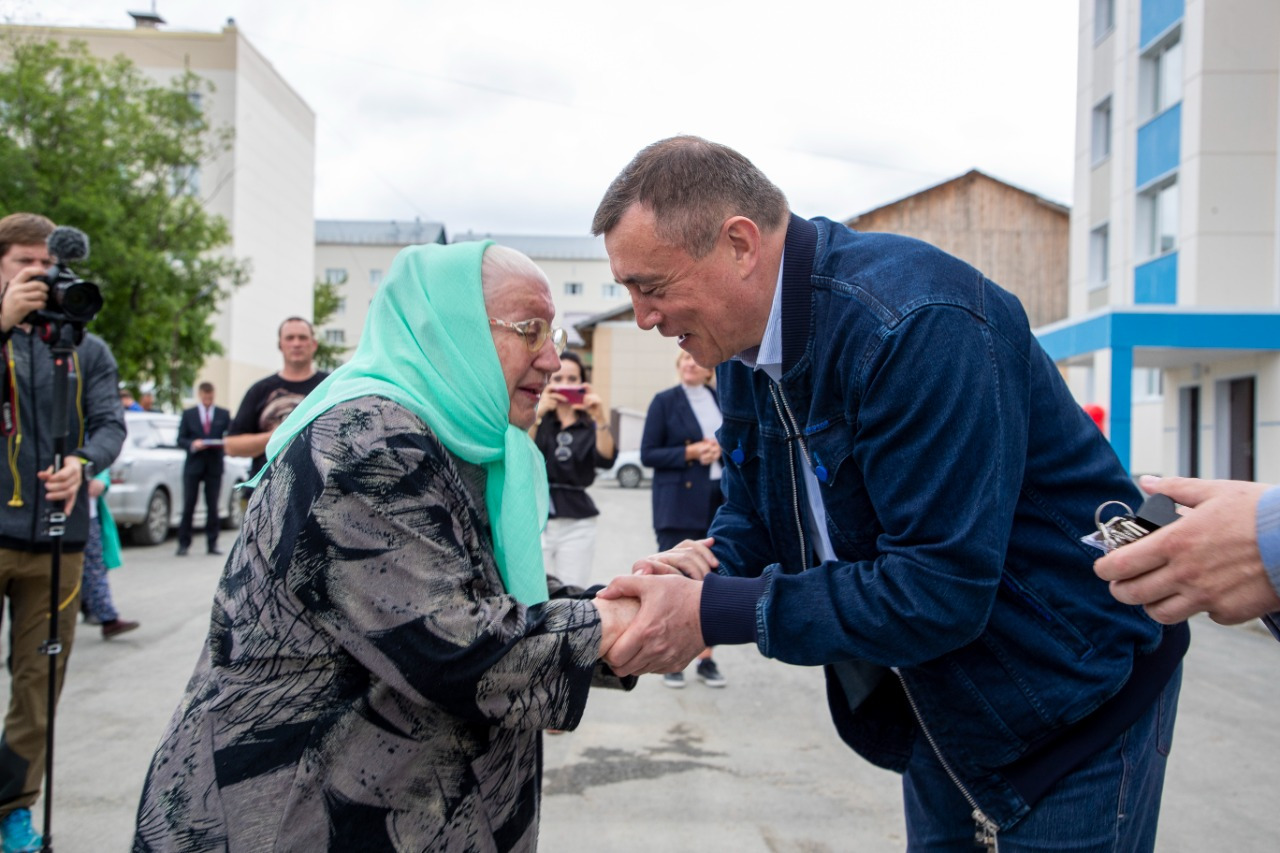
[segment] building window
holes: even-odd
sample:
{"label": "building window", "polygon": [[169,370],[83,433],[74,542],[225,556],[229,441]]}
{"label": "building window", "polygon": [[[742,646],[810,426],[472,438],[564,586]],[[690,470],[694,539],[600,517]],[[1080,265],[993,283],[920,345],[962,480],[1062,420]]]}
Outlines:
{"label": "building window", "polygon": [[347,307],[347,301],[345,297],[340,297],[337,302],[334,311],[335,315],[340,316],[345,315]]}
{"label": "building window", "polygon": [[1111,152],[1112,120],[1112,109],[1110,95],[1092,109],[1092,163],[1096,165],[1108,158]]}
{"label": "building window", "polygon": [[1094,36],[1095,42],[1100,41],[1114,29],[1115,0],[1094,0]]}
{"label": "building window", "polygon": [[572,296],[581,295],[584,291],[584,285],[579,282],[566,282],[564,285],[564,292],[566,296]]}
{"label": "building window", "polygon": [[1154,368],[1135,368],[1133,372],[1133,399],[1137,401],[1162,399],[1163,394],[1163,374],[1161,370]]}
{"label": "building window", "polygon": [[1104,224],[1090,231],[1089,256],[1089,289],[1097,289],[1107,286],[1109,274],[1109,224]]}
{"label": "building window", "polygon": [[326,268],[324,275],[324,282],[331,285],[340,285],[345,283],[347,279],[347,272],[345,268]]}
{"label": "building window", "polygon": [[369,269],[369,284],[374,287],[378,287],[383,279],[383,270],[379,269]]}
{"label": "building window", "polygon": [[326,343],[336,345],[345,345],[345,329],[331,329],[324,330],[324,338]]}
{"label": "building window", "polygon": [[1137,195],[1137,254],[1141,260],[1155,258],[1176,250],[1177,246],[1179,210],[1179,198],[1178,185],[1174,177],[1145,190]]}
{"label": "building window", "polygon": [[1139,120],[1144,121],[1161,113],[1182,100],[1183,56],[1179,29],[1175,29],[1141,56],[1139,72]]}
{"label": "building window", "polygon": [[603,283],[601,289],[601,294],[603,298],[610,299],[616,299],[625,296],[625,289],[621,284],[615,283]]}
{"label": "building window", "polygon": [[175,197],[181,195],[198,197],[200,189],[200,168],[195,165],[173,167],[170,172],[170,194]]}

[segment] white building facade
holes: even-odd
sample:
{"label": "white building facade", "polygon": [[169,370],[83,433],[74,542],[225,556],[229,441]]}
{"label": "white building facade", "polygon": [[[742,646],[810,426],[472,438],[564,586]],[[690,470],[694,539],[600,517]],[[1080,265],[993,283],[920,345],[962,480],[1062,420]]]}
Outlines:
{"label": "white building facade", "polygon": [[573,325],[581,320],[630,302],[624,287],[614,283],[601,237],[461,233],[448,238],[444,223],[430,222],[319,220],[315,224],[315,269],[321,280],[339,285],[341,302],[337,313],[317,333],[329,342],[348,347],[348,356],[360,339],[371,299],[396,254],[408,245],[489,240],[517,250],[531,258],[547,276],[557,311],[555,323],[569,330],[571,346],[582,345]]}
{"label": "white building facade", "polygon": [[1122,461],[1134,472],[1280,481],[1280,173],[1276,154],[1280,129],[1280,4],[1273,0],[1081,0],[1075,196],[1071,215],[1069,319],[1036,331],[1048,352],[1065,367],[1080,402],[1102,404],[1107,413],[1106,429]]}
{"label": "white building facade", "polygon": [[136,29],[6,27],[21,37],[85,42],[92,53],[100,57],[124,56],[157,81],[167,81],[189,69],[214,85],[214,92],[202,95],[201,104],[213,128],[230,127],[234,133],[230,149],[201,166],[194,182],[204,207],[227,220],[233,241],[221,251],[250,263],[249,280],[220,306],[214,333],[225,353],[206,362],[197,380],[214,382],[220,404],[235,409],[248,386],[282,366],[276,329],[287,316],[312,317],[314,280],[315,114],[252,44],[230,24],[217,33],[168,31],[141,20]]}

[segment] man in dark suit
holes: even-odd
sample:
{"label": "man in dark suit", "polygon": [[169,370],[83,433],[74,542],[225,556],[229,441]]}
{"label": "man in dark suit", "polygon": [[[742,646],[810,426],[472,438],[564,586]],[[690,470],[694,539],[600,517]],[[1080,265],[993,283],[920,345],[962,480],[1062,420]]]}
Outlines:
{"label": "man in dark suit", "polygon": [[207,511],[205,525],[208,553],[212,555],[222,554],[217,545],[219,529],[218,499],[223,472],[224,455],[223,438],[230,425],[230,414],[228,410],[214,405],[214,386],[206,381],[198,386],[199,404],[182,412],[177,443],[188,452],[184,468],[184,501],[182,519],[179,527],[177,556],[186,556],[191,545],[193,520],[200,484],[204,485],[205,504]]}

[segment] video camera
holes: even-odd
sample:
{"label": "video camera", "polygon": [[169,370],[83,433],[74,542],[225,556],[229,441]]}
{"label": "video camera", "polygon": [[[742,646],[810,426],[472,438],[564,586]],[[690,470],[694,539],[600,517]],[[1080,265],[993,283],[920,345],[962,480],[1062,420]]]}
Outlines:
{"label": "video camera", "polygon": [[71,324],[81,328],[95,317],[104,305],[99,286],[95,283],[80,278],[69,268],[68,263],[88,259],[90,242],[84,232],[68,226],[58,226],[49,236],[46,242],[49,253],[57,260],[52,269],[44,275],[32,278],[45,282],[49,288],[46,308],[29,313],[24,322],[35,325]]}

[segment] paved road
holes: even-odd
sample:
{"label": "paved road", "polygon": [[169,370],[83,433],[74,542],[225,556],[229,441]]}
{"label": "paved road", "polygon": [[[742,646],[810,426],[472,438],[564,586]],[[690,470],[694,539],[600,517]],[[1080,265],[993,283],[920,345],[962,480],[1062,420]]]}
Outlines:
{"label": "paved road", "polygon": [[[603,690],[593,696],[580,729],[547,741],[542,849],[546,851],[741,851],[745,853],[809,853],[902,850],[904,843],[897,777],[866,764],[839,743],[827,718],[820,671],[763,660],[751,647],[732,647],[716,652],[730,686],[714,691],[692,680],[684,690],[672,691],[650,676],[630,695]],[[206,632],[211,597],[221,569],[220,561],[200,555],[176,559],[172,541],[160,547],[127,549],[125,567],[111,575],[121,613],[144,622],[140,630],[107,643],[83,625],[72,660],[57,730],[55,837],[58,853],[96,853],[128,850],[139,791],[150,755],[188,679]],[[1274,803],[1280,788],[1280,645],[1256,629],[1222,627],[1198,618],[1188,664],[1157,849],[1172,852],[1274,850],[1280,826]],[[601,581],[627,569],[634,556],[652,550],[648,492],[603,485],[593,490],[604,512],[595,575]]]}

